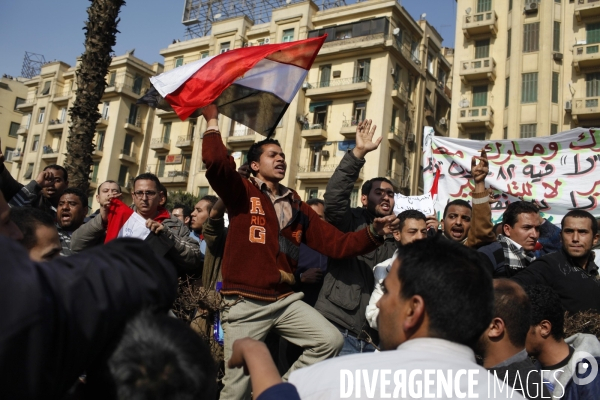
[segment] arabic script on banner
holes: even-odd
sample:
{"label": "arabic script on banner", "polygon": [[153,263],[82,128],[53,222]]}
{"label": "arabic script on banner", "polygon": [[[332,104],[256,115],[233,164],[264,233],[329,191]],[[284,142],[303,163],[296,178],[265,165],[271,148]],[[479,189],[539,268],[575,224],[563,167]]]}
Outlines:
{"label": "arabic script on banner", "polygon": [[440,173],[436,206],[438,211],[444,207],[447,202],[457,199],[470,200],[473,183],[470,173],[472,156],[479,155],[480,149],[485,148],[488,156],[490,172],[486,179],[486,185],[494,190],[494,196],[497,201],[492,207],[492,216],[495,222],[499,222],[504,211],[511,202],[521,199],[536,204],[543,215],[554,223],[558,223],[569,210],[576,209],[586,210],[596,216],[600,216],[600,209],[598,205],[600,198],[600,130],[579,128],[551,136],[514,140],[497,140],[479,141],[441,137],[435,136],[432,127],[425,127],[423,143],[423,174],[426,192],[430,191],[436,171]]}
{"label": "arabic script on banner", "polygon": [[417,196],[405,196],[401,194],[396,193],[394,196],[395,204],[394,209],[394,213],[397,215],[402,212],[408,210],[415,210],[420,211],[426,216],[434,214],[435,210],[432,197],[429,193],[425,195]]}

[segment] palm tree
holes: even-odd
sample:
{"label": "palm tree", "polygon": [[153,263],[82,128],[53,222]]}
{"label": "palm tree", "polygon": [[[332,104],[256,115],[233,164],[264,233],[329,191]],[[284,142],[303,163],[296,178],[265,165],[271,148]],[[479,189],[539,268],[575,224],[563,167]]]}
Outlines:
{"label": "palm tree", "polygon": [[93,139],[95,134],[96,124],[101,115],[98,110],[98,106],[104,93],[106,85],[105,79],[111,60],[112,48],[116,42],[117,26],[120,20],[118,16],[121,7],[125,4],[125,0],[90,0],[92,4],[87,10],[89,18],[85,24],[85,49],[76,72],[77,91],[75,101],[69,111],[71,122],[67,147],[67,157],[65,166],[69,175],[70,186],[79,188],[87,193],[92,162],[92,153],[94,149]]}

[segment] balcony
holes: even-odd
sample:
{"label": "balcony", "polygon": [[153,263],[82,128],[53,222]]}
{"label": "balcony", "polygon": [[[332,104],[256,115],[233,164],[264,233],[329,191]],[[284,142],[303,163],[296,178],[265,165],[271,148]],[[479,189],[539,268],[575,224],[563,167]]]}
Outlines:
{"label": "balcony", "polygon": [[53,102],[58,104],[63,103],[68,103],[69,99],[71,98],[72,92],[72,91],[67,89],[67,90],[60,89],[55,92],[52,100]]}
{"label": "balcony", "polygon": [[327,33],[327,37],[319,53],[319,57],[325,56],[331,54],[343,54],[347,57],[351,56],[364,54],[365,49],[374,48],[384,48],[386,37],[390,28],[390,24],[387,17],[379,17],[320,29],[309,31],[308,38],[320,37]]}
{"label": "balcony", "polygon": [[390,35],[388,39],[391,46],[397,50],[401,54],[403,59],[407,61],[406,64],[413,68],[413,72],[419,74],[423,74],[421,63],[422,65],[421,61],[418,57],[418,51],[413,52],[410,46],[406,43],[401,43],[396,35]]}
{"label": "balcony", "polygon": [[573,121],[578,124],[582,120],[600,120],[600,107],[599,105],[600,97],[588,97],[586,98],[577,98],[573,100],[571,113]]}
{"label": "balcony", "polygon": [[401,125],[397,127],[393,126],[389,129],[387,136],[388,141],[390,145],[394,145],[399,147],[404,145],[404,137],[405,125],[401,123],[400,122]]}
{"label": "balcony", "polygon": [[122,94],[136,100],[140,98],[146,91],[150,86],[148,82],[142,85],[135,85],[127,84],[120,82],[114,82],[108,84],[104,92],[103,99],[106,99],[110,97],[113,97],[119,94]]}
{"label": "balcony", "polygon": [[596,68],[600,67],[600,43],[596,43],[592,44],[585,44],[575,45],[573,49],[573,66],[577,73],[580,73],[582,69],[592,68]]}
{"label": "balcony", "polygon": [[475,36],[486,35],[490,34],[495,37],[498,31],[497,14],[494,10],[470,15],[463,15],[463,23],[462,27],[464,36],[469,39]]}
{"label": "balcony", "polygon": [[231,147],[248,147],[256,141],[257,135],[254,131],[247,127],[242,125],[235,124],[233,128],[229,137],[227,137],[227,144]]}
{"label": "balcony", "polygon": [[327,139],[327,133],[325,124],[310,124],[306,123],[303,127],[301,133],[302,137],[309,141],[323,141]]}
{"label": "balcony", "polygon": [[193,148],[193,135],[185,135],[183,136],[178,136],[176,143],[176,147],[177,147],[183,150],[192,150]]}
{"label": "balcony", "polygon": [[103,151],[102,149],[98,149],[96,148],[92,153],[92,158],[95,160],[101,159],[103,156]]}
{"label": "balcony", "polygon": [[8,154],[6,156],[7,161],[10,161],[14,162],[18,163],[22,162],[23,158],[23,153],[19,150],[21,149],[16,149],[18,150],[13,150],[11,153],[10,160]]}
{"label": "balcony", "polygon": [[462,82],[466,85],[475,82],[486,81],[491,83],[495,82],[496,76],[496,63],[492,57],[487,57],[489,58],[478,59],[461,62],[460,76]]}
{"label": "balcony", "polygon": [[172,118],[176,116],[176,113],[172,110],[168,111],[157,108],[156,107],[155,115],[161,118]]}
{"label": "balcony", "polygon": [[29,96],[25,101],[25,102],[20,104],[16,106],[16,109],[21,112],[30,112],[32,111],[35,104],[35,96]]}
{"label": "balcony", "polygon": [[[329,159],[330,163],[326,165],[320,165],[316,166],[312,165],[304,165],[298,166],[297,178],[305,182],[327,182],[331,177],[338,165],[340,160],[335,159],[330,161]],[[362,168],[359,174],[358,181],[363,181],[364,177]]]}
{"label": "balcony", "polygon": [[490,133],[494,126],[493,114],[493,110],[491,106],[484,106],[482,107],[478,107],[464,108],[460,109],[457,123],[458,123],[459,130],[464,131],[474,129],[485,129]]}
{"label": "balcony", "polygon": [[403,85],[397,83],[395,84],[394,85],[394,89],[392,90],[392,94],[391,94],[394,99],[399,100],[402,104],[406,105],[408,100],[408,92],[407,88]]}
{"label": "balcony", "polygon": [[19,129],[17,131],[17,135],[22,135],[25,137],[26,137],[28,133],[29,127],[28,125],[20,125]]}
{"label": "balcony", "polygon": [[446,118],[441,118],[437,120],[436,121],[434,127],[435,133],[436,131],[436,136],[448,136],[448,123]]}
{"label": "balcony", "polygon": [[107,115],[103,115],[105,116],[101,116],[99,120],[97,121],[97,125],[100,127],[107,127],[108,125],[109,120],[109,116]]}
{"label": "balcony", "polygon": [[62,132],[65,126],[65,125],[64,121],[58,120],[50,120],[48,126],[48,131],[53,132]]}
{"label": "balcony", "polygon": [[142,124],[141,119],[139,118],[134,119],[130,118],[125,118],[125,122],[124,127],[126,130],[138,133],[142,133],[142,128],[141,130]]}
{"label": "balcony", "polygon": [[575,5],[575,9],[574,13],[577,20],[580,23],[589,19],[593,19],[600,16],[600,2],[597,0],[577,0]]}
{"label": "balcony", "polygon": [[153,140],[152,138],[150,145],[150,149],[156,151],[154,152],[160,153],[169,152],[170,150],[170,143],[168,138],[154,138]]}
{"label": "balcony", "polygon": [[59,151],[58,147],[56,148],[52,148],[51,146],[47,145],[43,147],[42,159],[46,160],[57,159],[59,155]]}
{"label": "balcony", "polygon": [[121,150],[119,156],[119,160],[123,161],[123,162],[135,165],[137,165],[137,157],[136,153],[122,149]]}
{"label": "balcony", "polygon": [[166,171],[162,171],[162,173],[157,175],[161,183],[166,186],[173,185],[178,185],[187,184],[189,176],[189,171],[178,169],[180,170]]}
{"label": "balcony", "polygon": [[333,79],[329,81],[324,81],[312,83],[306,85],[306,96],[314,100],[339,98],[366,95],[371,93],[371,79],[362,77],[354,77],[348,78]]}
{"label": "balcony", "polygon": [[354,120],[346,120],[342,121],[342,127],[340,131],[340,133],[348,139],[354,139],[356,136],[356,132],[357,126],[360,121]]}

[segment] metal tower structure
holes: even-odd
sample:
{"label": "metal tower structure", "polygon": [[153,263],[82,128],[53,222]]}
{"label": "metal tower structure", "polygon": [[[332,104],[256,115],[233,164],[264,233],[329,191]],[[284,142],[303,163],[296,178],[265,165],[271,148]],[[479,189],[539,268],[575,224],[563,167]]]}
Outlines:
{"label": "metal tower structure", "polygon": [[[284,7],[291,4],[300,2],[305,0],[185,0],[182,22],[185,26],[185,39],[191,39],[205,36],[210,34],[213,22],[225,19],[242,16],[247,16],[256,24],[266,23],[270,21],[271,17],[271,11],[276,8]],[[320,0],[318,5],[322,10],[345,5],[348,3],[354,3],[361,0]]]}
{"label": "metal tower structure", "polygon": [[44,55],[29,52],[25,52],[25,54],[22,68],[21,75],[26,78],[30,79],[40,74],[41,68],[46,62]]}

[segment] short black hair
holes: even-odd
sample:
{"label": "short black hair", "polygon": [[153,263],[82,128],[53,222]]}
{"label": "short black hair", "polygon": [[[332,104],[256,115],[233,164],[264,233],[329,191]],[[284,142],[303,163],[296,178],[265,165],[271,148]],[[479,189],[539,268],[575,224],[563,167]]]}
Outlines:
{"label": "short black hair", "polygon": [[47,166],[42,170],[45,171],[49,169],[61,170],[63,173],[63,175],[65,182],[68,182],[68,173],[66,169],[64,167],[57,164],[52,164]]}
{"label": "short black hair", "polygon": [[[155,183],[157,192],[163,191],[164,187],[161,183],[157,176],[151,173],[143,173],[134,178],[133,185],[134,189],[135,187],[135,183],[139,180],[150,180],[154,182]],[[165,190],[165,194],[166,196],[166,192]]]}
{"label": "short black hair", "polygon": [[160,399],[171,400],[207,398],[214,399],[217,392],[216,367],[208,347],[201,337],[182,321],[165,315],[152,315],[144,313],[128,322],[115,349],[101,365],[88,373],[88,384],[83,386],[85,391],[89,391],[92,398],[135,399]]}
{"label": "short black hair", "polygon": [[[258,162],[263,152],[263,146],[266,145],[273,144],[282,147],[277,139],[268,138],[261,141],[252,144],[248,151],[247,156],[247,161],[249,166],[253,162]],[[256,176],[257,172],[250,167],[250,171],[253,176]]]}
{"label": "short black hair", "polygon": [[553,289],[548,286],[542,285],[530,285],[525,287],[525,289],[530,299],[532,312],[530,326],[535,326],[539,324],[544,320],[550,321],[551,327],[551,335],[557,342],[564,338],[564,316],[565,310],[558,295]]}
{"label": "short black hair", "polygon": [[388,179],[384,177],[377,177],[369,180],[364,183],[361,189],[361,195],[369,195],[372,189],[373,183],[376,182],[385,182],[389,184],[393,187],[393,183]]}
{"label": "short black hair", "polygon": [[406,220],[409,219],[421,220],[426,221],[426,216],[421,212],[417,210],[407,210],[398,214],[397,218],[399,219],[399,230],[401,231],[403,228]]}
{"label": "short black hair", "polygon": [[325,206],[324,200],[317,198],[311,198],[306,201],[306,204],[310,206],[317,205],[319,204]]}
{"label": "short black hair", "polygon": [[212,208],[218,200],[218,197],[213,195],[205,195],[198,201],[205,201],[209,203],[208,210],[209,214],[212,209]]}
{"label": "short black hair", "polygon": [[595,236],[598,232],[598,224],[596,218],[594,218],[592,214],[584,210],[575,209],[577,210],[572,210],[565,214],[561,222],[561,228],[564,229],[564,225],[566,218],[570,217],[577,218],[587,218],[591,221],[591,225],[592,235]]}
{"label": "short black hair", "polygon": [[80,198],[82,205],[86,208],[90,207],[89,206],[88,202],[88,198],[85,193],[81,190],[75,187],[71,187],[66,189],[65,190],[62,194],[61,197],[65,195],[66,194],[71,194],[75,195]]}
{"label": "short black hair", "polygon": [[122,191],[121,186],[116,181],[112,180],[106,180],[98,186],[98,188],[97,193],[100,194],[101,187],[106,183],[112,183],[117,184],[117,185],[119,189],[119,193],[123,192]]}
{"label": "short black hair", "polygon": [[20,241],[24,246],[28,250],[37,245],[37,238],[36,231],[39,226],[44,226],[56,229],[55,223],[51,215],[39,209],[30,207],[15,207],[10,209],[10,218],[17,226],[23,235],[23,239]]}
{"label": "short black hair", "polygon": [[447,212],[450,206],[456,206],[465,207],[471,210],[472,210],[472,207],[470,203],[464,200],[460,199],[456,199],[448,203],[447,204],[444,209],[443,215],[443,219],[445,219],[447,214]]}
{"label": "short black hair", "polygon": [[529,202],[523,201],[517,201],[509,204],[504,213],[502,217],[502,225],[508,225],[512,227],[518,222],[518,216],[523,213],[530,214],[538,214],[538,208],[533,204]]}
{"label": "short black hair", "polygon": [[164,204],[166,205],[168,201],[168,193],[167,189],[163,184],[159,182],[158,186],[157,187],[159,192],[161,192],[164,194],[165,198]]}
{"label": "short black hair", "polygon": [[515,347],[524,348],[531,321],[531,305],[528,296],[519,284],[506,278],[494,279],[494,318],[501,318],[504,322],[509,340]]}
{"label": "short black hair", "polygon": [[173,211],[180,208],[182,209],[183,218],[190,217],[192,211],[187,205],[180,203],[175,203],[171,211]]}
{"label": "short black hair", "polygon": [[476,251],[436,235],[398,248],[398,258],[401,263],[397,273],[401,283],[400,297],[407,299],[417,294],[423,298],[429,321],[429,336],[435,337],[466,345],[473,348],[492,320],[494,300],[493,296],[492,277],[488,270],[480,266],[480,259]]}

